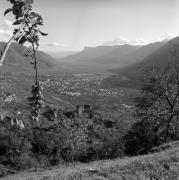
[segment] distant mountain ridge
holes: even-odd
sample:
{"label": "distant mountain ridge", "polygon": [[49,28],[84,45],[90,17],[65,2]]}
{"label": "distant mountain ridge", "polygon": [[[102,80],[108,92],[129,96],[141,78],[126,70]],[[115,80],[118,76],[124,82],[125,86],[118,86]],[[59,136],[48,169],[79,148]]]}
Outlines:
{"label": "distant mountain ridge", "polygon": [[63,59],[64,61],[73,62],[78,62],[95,63],[103,63],[112,64],[117,63],[120,61],[119,58],[128,54],[140,48],[140,46],[122,45],[118,45],[114,46],[104,46],[90,47],[86,47],[80,52],[76,54],[69,56],[68,56]]}
{"label": "distant mountain ridge", "polygon": [[127,74],[130,70],[130,72],[135,72],[136,70],[139,72],[140,72],[139,69],[142,68],[142,69],[145,67],[155,67],[153,68],[160,66],[161,68],[167,65],[174,60],[173,52],[176,50],[176,53],[179,53],[179,48],[178,50],[179,44],[179,37],[177,37],[165,43],[160,47],[141,60],[142,61],[120,68],[113,69],[110,71],[117,73],[123,73]]}
{"label": "distant mountain ridge", "polygon": [[[134,86],[134,81],[136,85],[149,70],[150,72],[150,69],[156,69],[159,71],[163,71],[168,65],[176,60],[178,61],[177,56],[178,58],[179,52],[179,37],[177,37],[165,43],[160,47],[159,46],[156,50],[149,54],[144,58],[140,61],[126,66],[113,69],[109,71],[115,74],[117,74],[107,78],[103,83],[107,86],[127,86],[125,85],[130,86],[130,85]],[[176,53],[177,57],[174,56],[174,53]]]}
{"label": "distant mountain ridge", "polygon": [[[12,43],[9,49],[8,50],[4,63],[2,67],[0,67],[0,72],[6,72],[23,73],[30,74],[33,72],[34,72],[33,66],[30,62],[30,60],[29,58],[25,58],[24,55],[26,52],[28,47],[22,46],[16,43]],[[36,54],[38,62],[39,72],[42,73],[53,71],[55,71],[55,70],[60,72],[60,71],[64,72],[64,69],[59,67],[58,63],[52,57],[46,53],[42,51],[36,51]],[[0,51],[2,51],[5,45],[5,43],[4,42],[0,42]]]}
{"label": "distant mountain ridge", "polygon": [[[165,44],[164,40],[163,42],[158,42],[145,45],[135,45],[137,46],[132,45],[124,44],[126,45],[104,46],[90,47],[86,47],[80,52],[72,52],[72,55],[69,55],[63,58],[56,59],[56,60],[46,53],[41,51],[37,51],[37,57],[39,64],[39,69],[40,73],[48,73],[52,74],[65,73],[95,73],[106,72],[112,69],[111,72],[117,73],[118,69],[134,64],[141,61],[158,49]],[[33,72],[33,67],[30,63],[28,58],[23,57],[27,49],[25,46],[21,46],[15,43],[13,43],[8,51],[3,67],[0,68],[0,72],[17,72],[28,73],[28,74]],[[5,43],[0,42],[0,51],[4,48]],[[117,67],[120,68],[113,69]]]}
{"label": "distant mountain ridge", "polygon": [[80,51],[47,51],[48,54],[54,58],[54,59],[59,60],[62,58],[64,58],[71,55],[78,53]]}
{"label": "distant mountain ridge", "polygon": [[143,59],[147,56],[152,53],[163,45],[166,42],[155,42],[157,43],[153,43],[145,45],[135,45],[137,46],[132,45],[124,44],[126,45],[105,46],[89,47],[85,47],[82,51],[72,55],[70,55],[64,58],[61,58],[59,61],[66,63],[67,66],[71,66],[72,67],[78,71],[93,71],[95,72],[102,71],[104,72],[117,67],[121,67],[135,63],[142,60]]}

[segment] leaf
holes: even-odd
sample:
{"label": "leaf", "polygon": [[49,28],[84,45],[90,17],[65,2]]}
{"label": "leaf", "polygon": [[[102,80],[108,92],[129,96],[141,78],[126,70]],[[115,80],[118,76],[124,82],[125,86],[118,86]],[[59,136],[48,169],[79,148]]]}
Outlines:
{"label": "leaf", "polygon": [[26,37],[24,35],[19,41],[18,43],[21,45],[23,45],[26,41]]}
{"label": "leaf", "polygon": [[25,20],[21,19],[16,21],[12,24],[14,25],[19,25],[20,24]]}
{"label": "leaf", "polygon": [[14,34],[16,34],[19,30],[18,29],[14,29],[13,35]]}
{"label": "leaf", "polygon": [[9,8],[5,10],[4,15],[4,16],[8,13],[14,10],[11,8]]}
{"label": "leaf", "polygon": [[47,36],[49,34],[45,33],[42,33],[44,32],[39,31],[42,36]]}

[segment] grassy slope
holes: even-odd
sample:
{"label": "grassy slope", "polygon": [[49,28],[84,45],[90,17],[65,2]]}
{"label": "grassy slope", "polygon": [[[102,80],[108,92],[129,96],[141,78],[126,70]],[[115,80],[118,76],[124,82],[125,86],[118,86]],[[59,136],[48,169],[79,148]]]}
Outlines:
{"label": "grassy slope", "polygon": [[161,147],[157,148],[159,152],[143,156],[134,157],[121,159],[100,161],[95,162],[86,164],[80,164],[64,166],[65,165],[49,170],[36,172],[20,173],[19,175],[11,176],[1,179],[8,180],[175,180],[179,179],[179,143],[175,143],[171,143]]}

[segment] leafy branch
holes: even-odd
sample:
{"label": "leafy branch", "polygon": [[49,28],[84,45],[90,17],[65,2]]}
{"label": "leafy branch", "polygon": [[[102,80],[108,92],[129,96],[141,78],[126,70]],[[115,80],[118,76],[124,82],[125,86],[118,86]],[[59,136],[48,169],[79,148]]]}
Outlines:
{"label": "leafy branch", "polygon": [[0,66],[2,66],[6,55],[9,48],[12,42],[14,41],[22,45],[28,42],[32,44],[38,48],[39,44],[39,35],[45,36],[48,34],[41,32],[41,30],[37,27],[43,25],[43,20],[41,16],[37,13],[32,11],[32,8],[33,0],[7,0],[12,4],[12,8],[9,8],[5,10],[4,15],[6,15],[11,12],[12,12],[15,17],[15,21],[13,23],[14,27],[15,26],[14,30],[13,35],[10,39],[6,44],[0,58]]}
{"label": "leafy branch", "polygon": [[40,35],[45,36],[49,35],[40,30],[39,26],[43,26],[43,20],[41,16],[37,13],[32,11],[32,8],[33,0],[8,0],[12,5],[12,7],[5,10],[4,15],[6,15],[11,12],[15,16],[15,20],[13,23],[14,27],[15,26],[14,30],[13,35],[9,41],[6,44],[2,53],[2,55],[0,58],[0,66],[2,66],[6,55],[9,48],[12,42],[14,41],[21,45],[23,45],[26,43],[30,43],[31,47],[32,45],[32,50],[27,49],[28,53],[27,51],[24,57],[31,57],[31,62],[34,66],[35,72],[35,83],[32,87],[31,93],[33,97],[29,97],[28,100],[32,110],[31,115],[32,113],[32,119],[37,121],[38,123],[40,111],[43,106],[43,102],[42,100],[43,96],[41,92],[42,88],[40,85],[38,78],[38,67],[36,55],[36,50],[38,49],[39,45]]}

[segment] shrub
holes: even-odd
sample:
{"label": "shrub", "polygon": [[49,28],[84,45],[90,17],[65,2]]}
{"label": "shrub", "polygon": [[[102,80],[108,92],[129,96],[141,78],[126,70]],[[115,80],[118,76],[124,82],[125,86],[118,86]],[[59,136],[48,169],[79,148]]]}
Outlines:
{"label": "shrub", "polygon": [[82,117],[84,118],[77,118],[72,120],[68,119],[69,120],[65,121],[65,126],[63,126],[63,134],[64,134],[62,151],[61,152],[61,156],[67,161],[71,161],[75,160],[82,161],[88,161],[102,159],[118,157],[123,155],[123,144],[121,136],[119,129],[115,128],[115,126],[110,128],[106,127],[105,122],[106,121],[100,121],[96,120],[96,116],[95,119],[89,119]]}
{"label": "shrub", "polygon": [[39,167],[39,163],[36,158],[33,157],[32,153],[23,153],[19,155],[20,156],[15,157],[14,162],[14,166],[16,170],[26,170],[31,168],[35,168]]}
{"label": "shrub", "polygon": [[16,166],[16,162],[15,159],[20,156],[23,153],[29,152],[31,148],[31,145],[27,138],[25,138],[25,131],[20,130],[19,128],[14,126],[9,128],[1,124],[0,131],[0,163],[4,165],[9,165],[7,166],[15,167]]}
{"label": "shrub", "polygon": [[125,135],[123,139],[124,139],[125,153],[128,155],[134,155],[147,153],[150,149],[151,147],[159,145],[160,143],[158,136],[152,129],[153,129],[152,125],[150,122],[142,120],[135,123],[131,128]]}
{"label": "shrub", "polygon": [[61,134],[58,130],[58,127],[52,129],[34,128],[33,131],[33,137],[31,142],[32,146],[32,150],[34,154],[45,155],[46,155],[47,158],[51,165],[53,165],[57,164],[60,158],[60,152],[62,148],[62,139]]}

